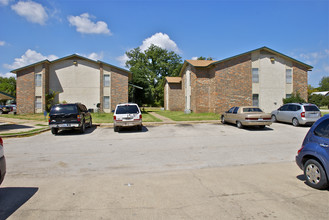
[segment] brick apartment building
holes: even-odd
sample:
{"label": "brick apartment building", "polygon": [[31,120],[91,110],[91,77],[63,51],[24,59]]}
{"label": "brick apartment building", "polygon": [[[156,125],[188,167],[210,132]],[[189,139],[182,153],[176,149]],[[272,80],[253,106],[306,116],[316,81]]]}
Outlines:
{"label": "brick apartment building", "polygon": [[56,103],[65,102],[72,103],[79,102],[85,104],[88,109],[97,109],[97,104],[100,103],[101,111],[107,112],[111,112],[118,103],[128,102],[128,81],[131,76],[131,72],[101,61],[95,61],[75,54],[52,61],[45,60],[11,71],[17,75],[17,89],[16,93],[17,111],[18,114],[31,113],[42,113],[46,107],[46,94],[54,91],[58,93],[55,99]]}
{"label": "brick apartment building", "polygon": [[166,110],[180,111],[189,110],[195,112],[208,112],[221,113],[229,109],[230,107],[248,105],[258,106],[266,112],[270,112],[283,104],[282,99],[290,96],[295,93],[299,93],[302,98],[307,100],[308,96],[307,91],[307,85],[308,73],[313,67],[266,47],[261,48],[219,61],[197,60],[185,60],[181,71],[179,77],[166,77],[166,83],[164,89],[164,105]]}

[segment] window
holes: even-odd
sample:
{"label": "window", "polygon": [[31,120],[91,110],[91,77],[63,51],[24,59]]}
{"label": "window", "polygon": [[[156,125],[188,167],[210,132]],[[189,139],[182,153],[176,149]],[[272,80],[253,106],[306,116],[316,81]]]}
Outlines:
{"label": "window", "polygon": [[104,109],[109,109],[110,107],[110,97],[108,96],[104,96]]}
{"label": "window", "polygon": [[329,138],[329,120],[325,120],[323,121],[316,127],[314,131],[315,135],[326,138]]}
{"label": "window", "polygon": [[233,114],[237,114],[237,113],[239,109],[239,107],[237,107],[233,110]]}
{"label": "window", "polygon": [[259,83],[259,77],[258,68],[252,68],[252,82],[255,83]]}
{"label": "window", "polygon": [[42,107],[42,103],[41,96],[36,96],[35,99],[35,108],[37,109],[41,109]]}
{"label": "window", "polygon": [[279,111],[288,111],[289,105],[283,105],[283,106],[279,108]]}
{"label": "window", "polygon": [[291,98],[292,96],[292,94],[286,94],[286,98]]}
{"label": "window", "polygon": [[286,84],[292,84],[292,69],[286,69]]}
{"label": "window", "polygon": [[41,82],[42,84],[41,79],[42,75],[40,74],[36,74],[35,77],[35,86],[37,87],[41,87]]}
{"label": "window", "polygon": [[109,87],[110,85],[110,75],[104,75],[104,82],[103,80],[104,87]]}
{"label": "window", "polygon": [[257,106],[258,108],[259,104],[259,95],[257,94],[253,94],[252,100],[252,104],[253,106]]}
{"label": "window", "polygon": [[233,108],[229,109],[228,113],[233,113],[233,111],[235,107],[231,107]]}

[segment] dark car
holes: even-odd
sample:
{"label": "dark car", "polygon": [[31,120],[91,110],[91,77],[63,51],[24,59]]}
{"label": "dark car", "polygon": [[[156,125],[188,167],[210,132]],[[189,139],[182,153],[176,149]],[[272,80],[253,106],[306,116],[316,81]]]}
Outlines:
{"label": "dark car", "polygon": [[86,127],[92,127],[92,117],[90,113],[87,109],[86,106],[80,103],[77,103],[73,104],[58,104],[53,106],[50,111],[49,116],[49,127],[50,127],[53,134],[57,134],[59,130],[63,130],[76,129],[80,130],[81,133],[84,133]]}
{"label": "dark car", "polygon": [[1,137],[0,138],[0,185],[3,182],[5,174],[6,174],[6,163],[4,154],[3,145],[3,141]]}
{"label": "dark car", "polygon": [[296,162],[299,167],[303,170],[306,179],[306,183],[310,186],[317,189],[324,189],[328,188],[329,184],[328,179],[329,181],[329,115],[325,115],[316,122],[310,129],[305,137],[301,148],[298,152],[296,158]]}

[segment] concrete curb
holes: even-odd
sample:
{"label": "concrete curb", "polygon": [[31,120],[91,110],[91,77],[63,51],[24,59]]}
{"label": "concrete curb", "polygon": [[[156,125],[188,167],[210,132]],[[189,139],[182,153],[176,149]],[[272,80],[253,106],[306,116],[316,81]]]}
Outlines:
{"label": "concrete curb", "polygon": [[26,137],[31,136],[45,132],[50,130],[50,129],[48,126],[47,128],[33,132],[28,132],[20,134],[10,134],[4,135],[0,134],[1,137],[4,138],[22,137]]}

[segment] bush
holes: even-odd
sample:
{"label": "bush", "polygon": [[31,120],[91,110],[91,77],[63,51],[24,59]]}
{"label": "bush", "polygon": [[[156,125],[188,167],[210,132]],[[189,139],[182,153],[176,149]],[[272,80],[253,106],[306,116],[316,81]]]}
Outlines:
{"label": "bush", "polygon": [[309,103],[316,104],[314,105],[321,106],[322,104],[322,102],[325,97],[322,95],[316,94],[312,94],[314,95],[310,95],[309,98]]}
{"label": "bush", "polygon": [[297,94],[292,94],[292,96],[288,98],[283,99],[283,103],[285,104],[290,103],[306,103],[306,101],[302,98],[301,98],[299,93],[295,93]]}

